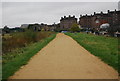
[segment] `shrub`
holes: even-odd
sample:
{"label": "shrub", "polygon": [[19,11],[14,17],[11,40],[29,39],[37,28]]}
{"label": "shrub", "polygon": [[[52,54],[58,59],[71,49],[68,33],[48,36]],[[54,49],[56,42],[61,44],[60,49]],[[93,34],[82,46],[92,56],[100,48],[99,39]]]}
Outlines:
{"label": "shrub", "polygon": [[77,24],[73,24],[71,28],[70,29],[71,32],[79,32],[80,30],[80,29]]}
{"label": "shrub", "polygon": [[47,37],[53,33],[54,32],[36,32],[29,30],[25,31],[27,32],[22,32],[12,33],[11,36],[6,38],[4,35],[2,38],[2,42],[3,40],[2,45],[2,50],[3,54],[5,54],[14,50],[15,49],[19,48],[24,47],[29,44],[32,43],[39,41]]}

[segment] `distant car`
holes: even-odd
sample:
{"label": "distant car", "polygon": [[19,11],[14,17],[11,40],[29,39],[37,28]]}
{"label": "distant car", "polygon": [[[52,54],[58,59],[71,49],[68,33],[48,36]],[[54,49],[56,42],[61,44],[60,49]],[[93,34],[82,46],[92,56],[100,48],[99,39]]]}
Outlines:
{"label": "distant car", "polygon": [[116,37],[120,37],[120,32],[116,31],[118,32],[115,32],[114,36]]}
{"label": "distant car", "polygon": [[109,23],[104,23],[106,24],[103,24],[99,27],[102,29],[108,28],[110,26]]}
{"label": "distant car", "polygon": [[61,31],[61,33],[65,33],[69,31]]}
{"label": "distant car", "polygon": [[84,31],[87,33],[91,33],[91,31]]}

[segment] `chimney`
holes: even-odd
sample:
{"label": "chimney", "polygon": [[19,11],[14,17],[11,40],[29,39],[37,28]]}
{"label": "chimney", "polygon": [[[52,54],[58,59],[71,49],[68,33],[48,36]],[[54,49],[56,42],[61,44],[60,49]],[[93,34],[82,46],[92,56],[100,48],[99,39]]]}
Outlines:
{"label": "chimney", "polygon": [[66,16],[63,17],[66,18]]}
{"label": "chimney", "polygon": [[87,17],[87,14],[86,15]]}
{"label": "chimney", "polygon": [[82,17],[82,15],[79,16]]}
{"label": "chimney", "polygon": [[75,15],[73,15],[73,18],[75,18]]}
{"label": "chimney", "polygon": [[102,10],[101,12],[101,16],[103,14]]}
{"label": "chimney", "polygon": [[97,12],[94,12],[94,16],[96,13]]}
{"label": "chimney", "polygon": [[111,10],[108,10],[108,14],[110,11]]}
{"label": "chimney", "polygon": [[71,17],[70,14],[69,17]]}
{"label": "chimney", "polygon": [[116,13],[116,8],[115,11]]}

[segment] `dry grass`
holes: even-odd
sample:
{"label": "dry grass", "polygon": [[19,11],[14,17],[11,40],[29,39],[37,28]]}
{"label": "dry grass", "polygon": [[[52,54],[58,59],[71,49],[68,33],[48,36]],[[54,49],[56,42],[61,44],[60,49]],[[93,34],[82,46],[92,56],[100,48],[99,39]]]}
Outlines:
{"label": "dry grass", "polygon": [[28,44],[36,42],[41,40],[45,38],[50,36],[53,32],[39,32],[28,31],[24,32],[14,33],[8,35],[8,34],[3,36],[2,39],[3,43],[2,41],[2,50],[3,54],[9,53],[10,52],[14,50],[15,49],[27,46]]}

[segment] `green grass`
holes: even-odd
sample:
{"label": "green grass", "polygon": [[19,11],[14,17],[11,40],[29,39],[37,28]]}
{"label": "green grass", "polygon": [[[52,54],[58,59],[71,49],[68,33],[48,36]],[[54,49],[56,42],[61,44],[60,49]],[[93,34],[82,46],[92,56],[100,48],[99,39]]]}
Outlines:
{"label": "green grass", "polygon": [[2,72],[3,70],[2,74],[2,78],[3,80],[8,78],[10,76],[14,74],[21,66],[26,65],[28,61],[29,61],[32,56],[33,56],[40,50],[45,46],[52,40],[55,38],[56,34],[54,34],[49,37],[44,39],[39,42],[31,44],[23,48],[21,48],[11,53],[4,56],[3,57],[3,61],[6,61],[2,63],[4,63],[2,67]]}
{"label": "green grass", "polygon": [[111,66],[115,69],[118,70],[118,39],[113,37],[110,37],[98,36],[90,34],[82,33],[64,33],[69,36],[70,36],[75,40],[87,50],[93,54],[98,57],[106,63]]}

